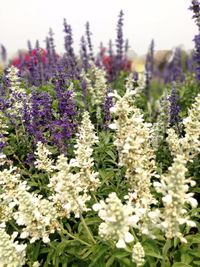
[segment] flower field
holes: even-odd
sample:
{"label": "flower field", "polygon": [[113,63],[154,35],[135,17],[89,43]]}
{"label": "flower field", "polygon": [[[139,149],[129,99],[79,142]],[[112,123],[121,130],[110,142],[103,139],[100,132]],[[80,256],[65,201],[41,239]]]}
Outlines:
{"label": "flower field", "polygon": [[[123,34],[124,14],[120,11],[117,23],[117,36],[114,42],[110,41],[107,49],[102,44],[97,55],[93,52],[92,36],[89,23],[86,24],[85,36],[81,37],[80,56],[74,53],[72,28],[64,19],[64,38],[65,52],[62,56],[57,52],[52,29],[46,39],[46,48],[41,48],[38,40],[34,46],[28,41],[28,52],[22,52],[1,70],[0,78],[0,267],[40,266],[49,267],[183,267],[200,267],[200,209],[198,205],[200,193],[200,0],[192,0],[188,16],[192,15],[199,32],[194,38],[194,50],[190,53],[176,47],[169,59],[156,61],[154,40],[147,51],[143,72],[137,72],[137,66],[126,57],[129,45]],[[6,62],[6,48],[1,46],[1,57]]]}

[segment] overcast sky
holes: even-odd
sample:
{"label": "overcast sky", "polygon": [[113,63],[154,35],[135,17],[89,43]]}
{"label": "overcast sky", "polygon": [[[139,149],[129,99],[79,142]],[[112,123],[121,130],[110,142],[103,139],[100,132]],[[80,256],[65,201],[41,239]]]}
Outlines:
{"label": "overcast sky", "polygon": [[192,39],[197,30],[191,18],[193,14],[187,9],[190,4],[190,0],[0,0],[0,43],[5,45],[10,55],[16,53],[18,49],[26,48],[28,38],[33,42],[38,39],[43,47],[45,38],[51,26],[55,34],[56,45],[59,52],[63,52],[63,18],[66,18],[68,23],[72,25],[76,51],[78,51],[81,36],[85,31],[85,25],[86,21],[90,21],[91,30],[93,34],[92,39],[95,49],[99,46],[100,41],[107,45],[109,38],[115,40],[116,30],[116,23],[118,14],[121,9],[125,12],[124,29],[124,36],[129,39],[131,48],[140,54],[145,53],[152,38],[154,38],[157,49],[169,49],[182,44],[187,49],[193,48],[193,44]]}

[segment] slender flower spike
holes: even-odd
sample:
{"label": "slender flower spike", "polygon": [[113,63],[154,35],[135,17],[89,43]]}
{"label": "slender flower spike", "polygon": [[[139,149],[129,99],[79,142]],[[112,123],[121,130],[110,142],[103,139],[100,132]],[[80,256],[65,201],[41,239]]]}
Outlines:
{"label": "slender flower spike", "polygon": [[86,82],[87,86],[87,91],[89,94],[91,98],[91,102],[92,106],[96,107],[96,117],[99,119],[101,119],[102,113],[103,103],[106,96],[107,89],[107,85],[106,74],[104,70],[99,68],[93,63],[91,61],[91,67],[88,73],[86,75],[83,71],[82,75]]}
{"label": "slender flower spike", "polygon": [[193,11],[193,17],[195,21],[197,26],[198,26],[198,33],[194,38],[195,45],[195,49],[193,58],[195,63],[196,73],[196,77],[198,82],[200,82],[200,4],[199,0],[192,0],[191,3],[192,3],[189,9]]}
{"label": "slender flower spike", "polygon": [[117,148],[119,155],[119,165],[125,167],[126,171],[125,176],[129,184],[130,191],[134,191],[137,195],[137,200],[143,202],[143,205],[147,206],[154,201],[152,196],[150,190],[151,181],[150,180],[154,173],[155,169],[155,155],[151,144],[152,136],[152,125],[148,123],[144,122],[143,116],[138,108],[134,104],[134,98],[140,90],[137,88],[134,89],[133,85],[133,81],[129,78],[126,85],[126,94],[122,97],[115,92],[112,94],[116,99],[116,104],[111,108],[111,112],[113,112],[116,117],[113,124],[110,125],[110,128],[115,130],[116,134],[114,144]]}
{"label": "slender flower spike", "polygon": [[79,181],[82,185],[82,187],[85,192],[90,191],[95,191],[99,185],[100,183],[99,179],[97,178],[98,174],[98,173],[93,171],[93,166],[94,164],[92,156],[93,151],[92,146],[100,141],[94,131],[94,126],[91,122],[90,120],[89,113],[88,112],[84,112],[82,122],[79,128],[79,131],[77,135],[77,142],[75,146],[75,153],[76,157],[70,161],[70,164],[80,168],[79,179]]}
{"label": "slender flower spike", "polygon": [[192,0],[191,2],[191,6],[188,8],[193,11],[193,18],[194,18],[196,23],[199,28],[200,31],[200,4],[199,0]]}
{"label": "slender flower spike", "polygon": [[10,83],[10,91],[9,104],[9,108],[8,110],[11,116],[23,118],[23,112],[24,102],[28,102],[28,97],[27,99],[26,91],[22,88],[20,86],[20,79],[18,75],[18,71],[19,72],[17,68],[13,66],[11,66],[8,70],[7,78],[9,79]]}
{"label": "slender flower spike", "polygon": [[104,201],[102,200],[98,203],[93,205],[93,210],[98,211],[98,215],[104,222],[101,223],[99,227],[99,233],[100,237],[106,240],[113,240],[116,244],[116,248],[125,248],[127,243],[131,243],[134,239],[133,235],[129,232],[131,227],[135,226],[140,218],[133,215],[133,208],[127,204],[123,205],[121,201],[117,196],[115,192],[109,194],[108,198]]}
{"label": "slender flower spike", "polygon": [[6,123],[6,119],[2,112],[0,112],[0,153],[5,145],[6,145],[7,137],[6,137],[8,134],[7,129],[8,131],[8,127]]}
{"label": "slender flower spike", "polygon": [[119,14],[119,17],[117,25],[117,32],[116,45],[117,53],[116,57],[117,63],[117,70],[120,71],[122,67],[123,63],[124,51],[124,47],[123,30],[123,21],[124,17],[123,19],[124,14],[122,10],[121,10]]}
{"label": "slender flower spike", "polygon": [[177,84],[173,83],[170,97],[169,98],[170,105],[169,106],[169,120],[170,126],[171,126],[175,125],[178,129],[179,128],[180,116],[179,118],[180,107],[178,103],[179,98],[178,95],[176,87],[176,85]]}
{"label": "slender flower spike", "polygon": [[90,25],[88,21],[86,24],[86,34],[88,46],[90,53],[90,58],[93,62],[94,61],[93,48],[91,40],[91,37],[92,33],[90,31]]}
{"label": "slender flower spike", "polygon": [[194,193],[188,193],[189,185],[195,186],[195,182],[190,179],[185,178],[187,170],[186,165],[187,161],[185,159],[183,155],[177,155],[172,166],[168,168],[168,173],[161,175],[161,182],[153,182],[157,192],[163,195],[162,201],[164,206],[163,213],[161,213],[162,221],[160,228],[165,232],[166,238],[171,239],[176,237],[180,238],[181,242],[187,243],[180,230],[180,225],[185,224],[191,227],[195,227],[196,226],[195,222],[191,221],[189,217],[187,216],[187,212],[184,205],[188,204],[194,208],[196,207],[198,203],[193,197]]}
{"label": "slender flower spike", "polygon": [[47,172],[52,172],[54,168],[53,163],[53,162],[49,157],[52,153],[48,150],[42,142],[38,142],[37,145],[37,149],[35,153],[35,154],[37,158],[35,164],[36,168],[40,170],[45,170]]}

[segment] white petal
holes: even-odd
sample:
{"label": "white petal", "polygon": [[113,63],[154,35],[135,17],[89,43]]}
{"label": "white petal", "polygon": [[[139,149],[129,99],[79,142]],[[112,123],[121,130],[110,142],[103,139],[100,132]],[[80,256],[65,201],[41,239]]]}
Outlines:
{"label": "white petal", "polygon": [[166,195],[166,196],[162,198],[163,202],[168,203],[166,204],[171,204],[172,202],[172,196],[170,195]]}
{"label": "white petal", "polygon": [[128,243],[132,242],[134,239],[133,235],[128,232],[125,234],[125,242]]}
{"label": "white petal", "polygon": [[92,206],[92,207],[94,211],[99,211],[102,207],[102,205],[98,203],[97,203]]}
{"label": "white petal", "polygon": [[122,239],[118,239],[120,240],[116,243],[116,247],[119,248],[125,248],[126,246],[126,244],[124,240]]}

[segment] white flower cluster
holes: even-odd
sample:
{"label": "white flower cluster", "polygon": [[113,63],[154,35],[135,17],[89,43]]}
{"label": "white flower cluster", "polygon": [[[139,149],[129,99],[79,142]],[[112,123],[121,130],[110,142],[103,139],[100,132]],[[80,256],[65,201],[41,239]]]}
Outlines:
{"label": "white flower cluster", "polygon": [[43,242],[46,243],[50,242],[49,234],[54,233],[56,229],[59,229],[59,225],[57,221],[58,216],[55,208],[53,205],[53,203],[46,199],[43,199],[42,196],[27,192],[29,188],[28,188],[25,183],[21,183],[17,189],[16,196],[16,200],[17,211],[14,212],[13,216],[17,224],[21,226],[26,226],[22,230],[20,237],[23,238],[31,237],[30,242],[33,243],[38,239],[42,238]]}
{"label": "white flower cluster", "polygon": [[91,62],[91,67],[88,73],[82,73],[82,75],[84,78],[87,84],[87,89],[91,97],[91,101],[92,105],[97,105],[97,106],[102,104],[104,99],[106,95],[107,90],[107,86],[106,73],[103,69],[98,68],[95,64]]}
{"label": "white flower cluster", "polygon": [[4,153],[0,153],[0,166],[4,165],[6,162],[6,155]]}
{"label": "white flower cluster", "polygon": [[80,175],[79,179],[85,192],[90,191],[95,191],[98,187],[100,183],[99,179],[97,178],[98,174],[98,172],[94,172],[93,169],[94,161],[92,157],[93,150],[92,146],[97,143],[99,142],[99,140],[95,132],[94,131],[94,126],[91,122],[90,120],[89,113],[88,112],[84,112],[82,122],[79,128],[79,132],[77,135],[77,142],[75,146],[75,155],[76,155],[75,159],[71,160],[70,163],[71,166],[74,166],[79,168],[79,175]]}
{"label": "white flower cluster", "polygon": [[31,237],[31,243],[38,239],[42,238],[44,242],[49,242],[49,237],[48,239],[49,234],[55,232],[56,229],[58,229],[57,216],[56,210],[53,206],[53,203],[46,199],[42,199],[42,196],[38,195],[28,192],[29,188],[25,182],[20,182],[20,175],[16,167],[11,167],[8,169],[5,168],[3,171],[0,171],[0,182],[1,190],[0,199],[1,203],[0,216],[0,222],[4,222],[9,221],[11,218],[15,218],[17,225],[24,226],[22,229],[21,238]]}
{"label": "white flower cluster", "polygon": [[11,90],[9,98],[10,106],[8,110],[11,115],[13,116],[20,117],[22,118],[23,116],[24,102],[28,103],[28,98],[24,89],[20,87],[20,79],[18,76],[18,70],[16,67],[12,66],[8,69],[7,79],[8,78],[10,82],[10,90]]}
{"label": "white flower cluster", "polygon": [[140,242],[138,242],[133,246],[132,255],[132,261],[135,262],[137,267],[140,267],[144,265],[145,261],[144,256],[145,258],[145,253],[143,248]]}
{"label": "white flower cluster", "polygon": [[[115,89],[113,93],[109,93],[109,96],[111,96],[114,98],[115,102],[114,106],[110,108],[111,113],[112,113],[118,117],[117,120],[114,120],[114,123],[110,124],[109,127],[114,130],[116,130],[116,136],[115,141],[114,143],[117,148],[119,152],[119,157],[124,145],[124,141],[126,138],[126,127],[130,120],[130,116],[135,112],[140,113],[138,109],[134,106],[134,102],[135,98],[138,93],[137,88],[133,88],[133,81],[130,79],[128,79],[125,93],[122,98]],[[130,86],[130,85],[132,81],[132,86]]]}
{"label": "white flower cluster", "polygon": [[94,191],[98,188],[100,182],[98,178],[98,172],[93,171],[93,166],[94,164],[92,156],[93,151],[92,146],[99,141],[94,131],[94,127],[91,122],[89,116],[89,112],[84,112],[82,122],[79,128],[79,132],[77,135],[77,143],[75,146],[75,158],[70,160],[70,163],[65,155],[60,155],[57,160],[55,165],[52,160],[47,157],[51,154],[48,150],[42,143],[38,143],[38,148],[36,154],[38,158],[35,163],[37,168],[45,170],[50,173],[53,172],[49,179],[50,179],[49,186],[53,192],[51,198],[57,209],[60,217],[70,217],[70,213],[74,213],[75,217],[80,217],[81,213],[88,210],[86,203],[90,198],[89,192]]}
{"label": "white flower cluster", "polygon": [[37,148],[34,154],[35,154],[37,158],[35,162],[36,169],[43,170],[49,173],[53,171],[54,170],[53,161],[49,157],[52,153],[48,150],[42,142],[38,142],[37,144]]}
{"label": "white flower cluster", "polygon": [[75,217],[80,218],[81,213],[88,210],[86,203],[91,197],[86,193],[85,193],[80,180],[79,179],[80,176],[79,173],[71,173],[71,167],[68,162],[68,159],[64,155],[60,155],[58,159],[56,165],[57,172],[52,176],[51,175],[50,180],[49,187],[52,189],[53,193],[51,197],[52,200],[57,209],[58,213],[60,217],[70,217],[71,213],[74,213]]}
{"label": "white flower cluster", "polygon": [[169,145],[172,155],[175,156],[178,154],[180,155],[184,155],[187,161],[191,161],[200,151],[200,130],[199,132],[200,126],[200,94],[197,94],[199,95],[195,98],[195,102],[193,103],[188,115],[183,121],[183,123],[185,127],[185,136],[181,138],[179,138],[174,129],[169,129],[168,132],[168,136],[167,141]]}
{"label": "white flower cluster", "polygon": [[138,201],[143,201],[144,206],[147,206],[152,203],[153,199],[150,190],[151,178],[154,173],[155,169],[155,156],[154,151],[152,147],[152,125],[148,123],[145,123],[142,115],[139,109],[134,106],[134,102],[133,95],[138,94],[130,86],[129,80],[127,88],[125,95],[121,98],[115,91],[114,95],[117,100],[114,106],[111,110],[117,117],[114,122],[115,123],[110,125],[111,128],[116,130],[116,135],[114,143],[117,148],[119,155],[119,165],[126,167],[126,173],[125,175],[129,183],[129,187],[131,192],[136,192]]}
{"label": "white flower cluster", "polygon": [[2,223],[0,225],[0,266],[5,267],[20,267],[24,265],[25,264],[26,248],[27,245],[25,244],[19,244],[15,239],[19,233],[15,232],[11,235],[13,236],[8,235],[5,230],[5,225],[6,224]]}
{"label": "white flower cluster", "polygon": [[127,243],[131,243],[134,239],[133,235],[129,232],[131,227],[135,227],[139,219],[138,216],[133,215],[133,207],[127,203],[123,205],[121,201],[117,196],[115,192],[109,194],[108,198],[105,201],[101,200],[100,203],[93,204],[93,210],[98,211],[98,215],[104,222],[101,223],[99,227],[99,235],[106,240],[112,240],[116,242],[116,247],[121,248],[125,248]]}
{"label": "white flower cluster", "polygon": [[0,222],[4,222],[8,221],[12,218],[13,214],[13,209],[15,205],[15,200],[14,202],[16,192],[20,181],[20,176],[18,172],[17,173],[17,168],[12,166],[8,169],[6,169],[6,168],[1,171],[0,172],[0,188],[1,186],[0,199],[1,204],[0,213]]}
{"label": "white flower cluster", "polygon": [[0,143],[4,143],[3,144],[7,141],[6,135],[9,133],[7,131],[8,127],[6,123],[6,120],[2,112],[0,112]]}
{"label": "white flower cluster", "polygon": [[156,102],[157,109],[157,113],[158,113],[156,121],[153,125],[154,130],[153,133],[153,145],[154,149],[157,149],[164,138],[165,133],[166,134],[169,123],[168,120],[169,103],[167,91],[165,91],[159,101]]}
{"label": "white flower cluster", "polygon": [[183,236],[180,230],[180,225],[185,224],[189,226],[194,227],[195,223],[188,218],[187,213],[185,208],[185,204],[190,204],[193,208],[197,206],[197,201],[193,197],[194,193],[188,193],[189,185],[194,186],[195,182],[190,179],[186,179],[185,177],[187,170],[185,166],[187,162],[185,159],[184,155],[177,155],[172,166],[168,168],[168,173],[161,175],[161,182],[154,182],[154,186],[157,192],[163,195],[162,201],[164,206],[164,208],[160,215],[162,221],[159,227],[164,231],[167,238],[170,239],[176,237],[180,238],[181,242],[187,242]]}

